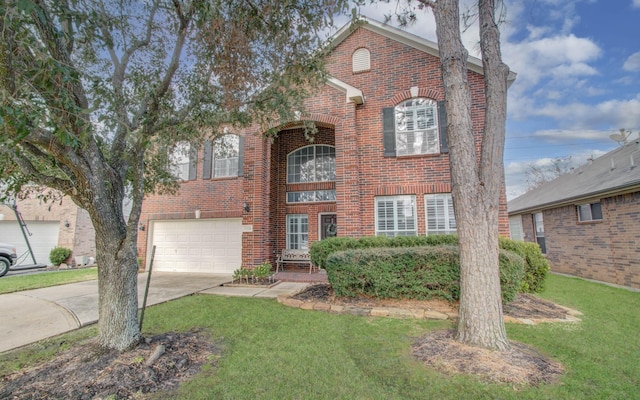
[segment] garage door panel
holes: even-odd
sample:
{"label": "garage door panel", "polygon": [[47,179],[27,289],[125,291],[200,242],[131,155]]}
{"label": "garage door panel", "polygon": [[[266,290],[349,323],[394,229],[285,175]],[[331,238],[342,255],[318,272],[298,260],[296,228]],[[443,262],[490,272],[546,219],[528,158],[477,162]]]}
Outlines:
{"label": "garage door panel", "polygon": [[[46,264],[50,264],[49,255],[51,250],[58,245],[59,233],[60,225],[59,221],[26,221],[28,230],[31,234],[29,241],[36,259],[36,263]],[[0,242],[15,244],[19,257],[28,252],[28,248],[18,222],[6,220],[8,221],[0,221]],[[25,258],[20,259],[21,264],[33,264],[31,256],[27,254]]]}
{"label": "garage door panel", "polygon": [[172,221],[157,221],[153,223],[153,231],[150,239],[156,246],[156,261],[154,261],[154,269],[161,271],[230,273],[241,266],[242,244],[242,223],[240,217],[231,219],[192,220]]}

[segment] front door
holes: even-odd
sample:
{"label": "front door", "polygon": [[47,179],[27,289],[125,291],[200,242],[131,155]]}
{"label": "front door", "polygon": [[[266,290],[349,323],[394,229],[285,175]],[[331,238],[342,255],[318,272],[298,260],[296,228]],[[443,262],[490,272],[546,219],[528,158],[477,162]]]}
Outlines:
{"label": "front door", "polygon": [[322,240],[328,237],[332,237],[337,236],[337,218],[336,214],[320,214],[320,239]]}

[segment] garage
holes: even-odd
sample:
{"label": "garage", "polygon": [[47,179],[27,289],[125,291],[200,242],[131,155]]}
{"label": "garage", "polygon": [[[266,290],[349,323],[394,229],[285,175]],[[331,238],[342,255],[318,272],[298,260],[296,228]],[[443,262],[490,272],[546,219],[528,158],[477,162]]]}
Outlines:
{"label": "garage", "polygon": [[157,271],[179,272],[218,273],[231,273],[242,265],[242,218],[223,218],[217,219],[158,221],[152,222],[150,239],[149,254],[154,244],[156,248],[153,269]]}
{"label": "garage", "polygon": [[[51,250],[58,245],[60,221],[26,221],[28,231],[32,234],[28,239],[34,253],[37,263],[49,265],[49,254]],[[12,244],[16,246],[19,259],[19,264],[33,264],[31,257],[27,254],[28,248],[18,222],[14,220],[10,221],[0,221],[0,242]]]}

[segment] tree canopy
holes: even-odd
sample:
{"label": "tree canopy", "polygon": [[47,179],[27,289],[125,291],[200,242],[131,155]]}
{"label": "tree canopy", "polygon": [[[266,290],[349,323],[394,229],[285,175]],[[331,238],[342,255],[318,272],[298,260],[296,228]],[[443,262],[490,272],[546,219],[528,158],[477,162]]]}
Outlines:
{"label": "tree canopy", "polygon": [[[17,193],[27,182],[57,189],[89,212],[96,234],[100,305],[99,340],[103,346],[120,349],[131,347],[140,335],[137,325],[136,254],[137,227],[144,193],[176,189],[169,156],[179,142],[199,143],[205,135],[212,139],[224,128],[258,124],[268,128],[274,121],[290,119],[300,108],[307,91],[324,79],[322,42],[326,28],[332,25],[334,14],[346,8],[346,0],[148,0],[3,0],[0,6],[0,175],[8,187],[7,193]],[[127,221],[122,212],[124,196],[132,197],[132,211]]]}

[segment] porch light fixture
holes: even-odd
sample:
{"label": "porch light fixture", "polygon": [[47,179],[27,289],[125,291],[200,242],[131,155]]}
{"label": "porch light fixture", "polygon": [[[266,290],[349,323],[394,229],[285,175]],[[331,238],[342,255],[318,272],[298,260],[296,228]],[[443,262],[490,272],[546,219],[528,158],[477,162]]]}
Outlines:
{"label": "porch light fixture", "polygon": [[145,226],[144,224],[140,224],[139,226],[139,230],[141,231],[145,231]]}
{"label": "porch light fixture", "polygon": [[201,211],[200,209],[196,209],[194,212],[195,216],[196,219],[200,219],[201,215]]}
{"label": "porch light fixture", "polygon": [[250,211],[250,207],[249,203],[245,201],[243,204],[243,210],[248,213]]}
{"label": "porch light fixture", "polygon": [[70,226],[70,222],[69,224],[68,220],[65,220],[64,225],[64,227],[69,228]]}

